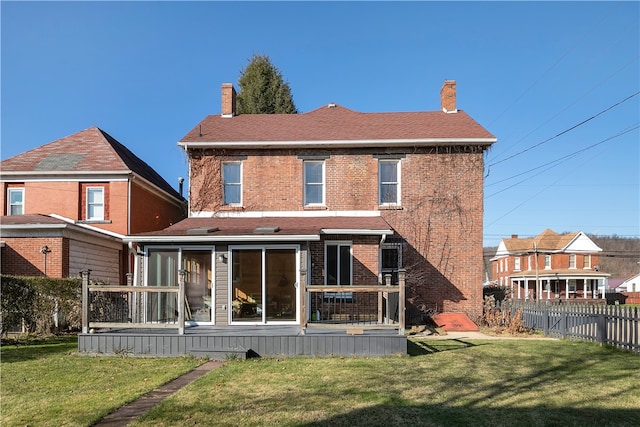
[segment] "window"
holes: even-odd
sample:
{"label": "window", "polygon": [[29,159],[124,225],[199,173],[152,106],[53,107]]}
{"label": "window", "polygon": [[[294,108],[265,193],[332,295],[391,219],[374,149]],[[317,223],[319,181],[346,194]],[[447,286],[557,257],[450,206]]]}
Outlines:
{"label": "window", "polygon": [[382,284],[386,286],[386,276],[391,275],[391,285],[398,285],[398,271],[401,266],[401,244],[384,244],[381,249],[380,260],[382,279]]}
{"label": "window", "polygon": [[241,196],[242,190],[241,175],[242,177],[241,163],[237,162],[231,163],[223,163],[223,203],[229,205],[241,205],[242,201]]}
{"label": "window", "polygon": [[7,215],[20,215],[24,214],[24,188],[9,188],[8,191],[8,202]]}
{"label": "window", "polygon": [[570,254],[569,257],[569,268],[571,269],[575,269],[576,267],[576,254]]}
{"label": "window", "polygon": [[400,205],[400,160],[379,160],[379,205]]}
{"label": "window", "polygon": [[324,177],[325,161],[303,161],[304,189],[304,206],[315,205],[325,205]]}
{"label": "window", "polygon": [[532,270],[532,257],[529,255],[527,258],[527,265],[528,270]]}
{"label": "window", "polygon": [[87,187],[87,203],[86,220],[104,220],[104,187]]}
{"label": "window", "polygon": [[517,256],[514,260],[514,270],[516,271],[520,271],[520,258],[518,257]]}
{"label": "window", "polygon": [[327,285],[347,286],[352,284],[351,279],[351,269],[352,265],[351,248],[351,242],[326,242],[325,281]]}
{"label": "window", "polygon": [[551,269],[551,255],[545,255],[544,258],[544,268],[547,269]]}
{"label": "window", "polygon": [[590,269],[591,267],[591,255],[589,254],[585,254],[583,258],[583,268],[586,269]]}

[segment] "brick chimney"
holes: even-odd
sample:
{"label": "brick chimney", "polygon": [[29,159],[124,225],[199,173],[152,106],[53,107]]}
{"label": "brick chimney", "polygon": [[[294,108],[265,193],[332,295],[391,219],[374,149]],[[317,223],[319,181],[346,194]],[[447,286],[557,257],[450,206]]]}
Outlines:
{"label": "brick chimney", "polygon": [[445,80],[440,92],[441,98],[441,108],[443,112],[448,113],[457,113],[456,102],[456,80]]}
{"label": "brick chimney", "polygon": [[222,117],[232,117],[236,115],[236,92],[232,83],[223,83],[222,86],[221,109],[221,113]]}

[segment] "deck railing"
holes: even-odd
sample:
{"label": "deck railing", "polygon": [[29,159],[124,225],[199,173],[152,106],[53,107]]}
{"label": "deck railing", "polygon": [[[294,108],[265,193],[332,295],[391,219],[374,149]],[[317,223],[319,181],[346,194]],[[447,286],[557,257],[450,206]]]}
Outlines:
{"label": "deck railing", "polygon": [[400,335],[405,333],[405,271],[401,269],[398,273],[398,285],[391,285],[391,275],[385,277],[385,285],[371,286],[358,286],[312,285],[306,286],[311,315],[308,326],[331,325],[347,325],[365,328],[389,328],[398,329]]}
{"label": "deck railing", "polygon": [[[185,325],[185,310],[184,273],[179,274],[179,286],[132,286],[131,276],[129,274],[126,286],[115,285],[90,285],[90,271],[82,271],[82,333],[88,333],[94,328],[177,328],[179,334],[183,334]],[[164,302],[162,312],[150,313],[146,311],[152,303],[160,300]]]}

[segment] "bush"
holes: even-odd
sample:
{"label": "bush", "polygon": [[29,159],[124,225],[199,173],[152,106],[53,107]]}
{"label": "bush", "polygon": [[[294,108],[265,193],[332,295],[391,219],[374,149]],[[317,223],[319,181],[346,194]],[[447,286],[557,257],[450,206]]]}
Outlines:
{"label": "bush", "polygon": [[25,329],[28,333],[43,334],[79,330],[81,321],[81,291],[82,283],[81,279],[63,279],[43,277],[20,277],[0,275],[1,306],[0,333],[5,335],[11,330],[20,330]]}
{"label": "bush", "polygon": [[523,315],[523,309],[519,309],[514,313],[508,308],[502,309],[496,306],[496,298],[492,295],[484,298],[483,313],[479,323],[497,333],[505,333],[513,335],[527,333],[531,333],[531,329],[524,326]]}

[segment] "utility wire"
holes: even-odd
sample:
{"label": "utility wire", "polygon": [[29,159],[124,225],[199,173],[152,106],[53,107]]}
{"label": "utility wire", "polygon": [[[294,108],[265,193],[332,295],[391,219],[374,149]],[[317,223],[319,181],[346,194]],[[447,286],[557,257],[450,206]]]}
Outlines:
{"label": "utility wire", "polygon": [[640,91],[635,93],[616,103],[594,115],[589,118],[584,120],[557,134],[523,150],[508,157],[504,159],[495,162],[488,165],[488,169],[489,168],[496,165],[520,155],[561,136],[585,124],[610,110],[620,105],[636,96],[640,94]]}
{"label": "utility wire", "polygon": [[537,176],[580,154],[595,147],[640,128],[640,125],[636,124],[635,126],[591,145],[542,165],[494,183],[486,185],[487,187],[509,180],[549,165],[549,167],[532,176],[513,184],[505,188],[490,195],[485,196],[485,198],[489,198],[501,193],[522,183],[527,181],[533,177]]}

